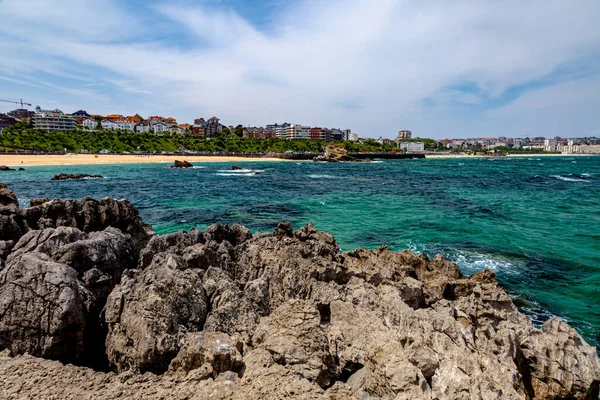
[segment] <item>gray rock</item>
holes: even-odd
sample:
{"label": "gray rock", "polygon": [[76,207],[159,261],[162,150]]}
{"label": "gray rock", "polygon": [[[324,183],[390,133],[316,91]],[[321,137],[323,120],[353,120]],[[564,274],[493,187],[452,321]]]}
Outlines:
{"label": "gray rock", "polygon": [[177,354],[179,350],[178,334],[186,332],[196,332],[202,330],[207,314],[207,300],[198,271],[181,268],[182,261],[177,255],[166,255],[154,258],[152,264],[146,269],[124,276],[122,281],[109,296],[106,306],[105,318],[108,325],[108,334],[106,338],[106,344],[108,360],[118,371],[132,370],[162,372],[166,371],[171,361]]}

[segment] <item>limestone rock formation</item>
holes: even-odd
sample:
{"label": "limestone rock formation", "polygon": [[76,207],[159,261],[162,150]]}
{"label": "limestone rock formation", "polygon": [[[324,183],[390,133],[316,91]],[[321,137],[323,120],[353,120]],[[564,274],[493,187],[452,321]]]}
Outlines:
{"label": "limestone rock formation", "polygon": [[[80,202],[55,200],[27,209],[0,206],[0,258],[6,264],[0,272],[0,347],[10,351],[0,355],[0,392],[8,399],[37,398],[251,399],[260,398],[339,399],[598,399],[600,387],[600,363],[595,349],[563,321],[554,317],[537,330],[497,283],[493,271],[485,270],[468,277],[442,255],[431,258],[406,251],[394,252],[385,247],[342,252],[332,236],[308,224],[295,232],[289,223],[280,223],[273,233],[251,233],[246,227],[216,224],[203,231],[180,232],[152,237],[129,202],[85,199]],[[106,373],[18,354],[23,353],[117,371]],[[95,366],[89,359],[101,360]]]}
{"label": "limestone rock formation", "polygon": [[323,155],[318,156],[313,159],[313,161],[318,162],[360,162],[362,161],[349,155],[348,154],[348,150],[342,145],[337,144],[333,144],[326,147]]}
{"label": "limestone rock formation", "polygon": [[185,161],[175,160],[174,165],[173,164],[172,168],[189,168],[193,167],[193,165],[187,161]]}

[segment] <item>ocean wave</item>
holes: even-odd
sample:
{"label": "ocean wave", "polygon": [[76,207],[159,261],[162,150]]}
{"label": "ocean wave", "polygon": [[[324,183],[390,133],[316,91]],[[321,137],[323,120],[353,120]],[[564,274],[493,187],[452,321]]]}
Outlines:
{"label": "ocean wave", "polygon": [[204,169],[208,167],[205,166],[192,166],[192,169]]}
{"label": "ocean wave", "polygon": [[241,173],[235,173],[232,171],[228,171],[230,172],[220,172],[215,174],[215,175],[220,176],[235,176],[239,177],[244,176],[255,176],[256,174],[255,172]]}
{"label": "ocean wave", "polygon": [[337,177],[332,175],[320,174],[311,174],[307,177],[314,179],[336,179]]}
{"label": "ocean wave", "polygon": [[588,182],[588,180],[584,179],[571,177],[569,176],[555,175],[551,175],[551,177],[562,181],[569,182]]}
{"label": "ocean wave", "polygon": [[246,169],[243,169],[239,170],[218,170],[219,173],[241,174],[257,173],[261,173],[265,171],[263,170],[258,170]]}

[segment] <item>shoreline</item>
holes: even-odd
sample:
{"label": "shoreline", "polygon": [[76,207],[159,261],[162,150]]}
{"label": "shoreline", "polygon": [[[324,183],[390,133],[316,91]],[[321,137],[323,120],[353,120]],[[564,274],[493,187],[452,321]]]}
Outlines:
{"label": "shoreline", "polygon": [[103,154],[97,155],[92,154],[36,155],[0,154],[0,165],[4,165],[15,168],[27,166],[92,165],[128,164],[155,163],[172,163],[176,160],[200,163],[219,162],[234,162],[238,163],[249,162],[260,162],[297,161],[275,158],[224,156],[209,156],[183,155],[179,156],[165,155],[150,155],[146,156],[132,155]]}
{"label": "shoreline", "polygon": [[[288,162],[293,161],[298,162],[307,160],[299,160],[270,157],[213,156],[183,155],[179,156],[167,155],[148,155],[106,154],[52,154],[48,155],[14,154],[0,154],[0,164],[15,168],[27,166],[95,165],[126,164],[151,163],[172,163],[176,160],[185,161],[192,163],[234,162],[238,163],[251,162]],[[430,159],[487,158],[500,158],[547,157],[587,157],[600,156],[596,154],[514,154],[503,156],[492,156],[457,154],[429,154],[424,157]]]}

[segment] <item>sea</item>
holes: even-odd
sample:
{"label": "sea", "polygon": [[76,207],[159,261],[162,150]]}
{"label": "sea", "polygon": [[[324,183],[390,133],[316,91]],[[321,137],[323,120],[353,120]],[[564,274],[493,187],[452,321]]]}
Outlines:
{"label": "sea", "polygon": [[[214,223],[243,224],[255,232],[270,232],[281,221],[291,221],[296,229],[311,221],[319,230],[332,232],[342,250],[352,250],[358,247],[375,248],[385,245],[396,251],[407,249],[432,256],[439,252],[456,263],[466,275],[487,268],[496,272],[498,279],[521,310],[530,316],[537,326],[553,316],[560,316],[579,331],[590,344],[600,346],[600,157],[533,157],[520,157],[384,160],[366,163],[252,162],[236,163],[244,169],[232,171],[232,162],[197,164],[191,169],[175,169],[164,163],[102,165],[35,166],[20,172],[2,172],[1,178],[17,195],[22,206],[27,205],[32,197],[66,198],[101,197],[127,198],[137,207],[141,216],[159,235],[194,228],[203,229]],[[100,174],[105,178],[73,181],[50,181],[51,176],[60,173]]]}

